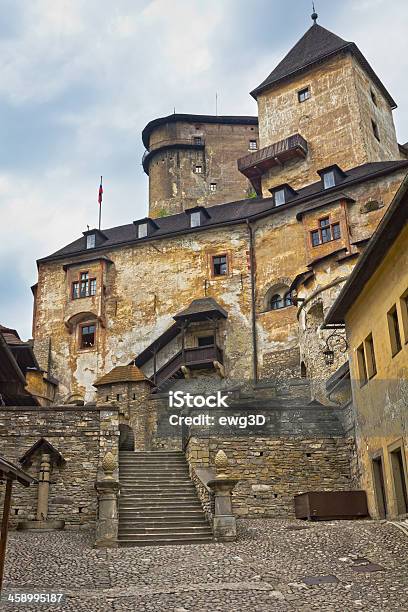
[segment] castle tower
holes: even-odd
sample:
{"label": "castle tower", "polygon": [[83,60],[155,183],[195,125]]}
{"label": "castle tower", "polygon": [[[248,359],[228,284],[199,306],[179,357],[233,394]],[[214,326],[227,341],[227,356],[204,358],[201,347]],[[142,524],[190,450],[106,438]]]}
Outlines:
{"label": "castle tower", "polygon": [[143,129],[142,137],[146,150],[143,159],[143,167],[149,178],[149,216],[153,218],[178,213],[197,205],[211,206],[230,201],[243,199],[251,195],[253,189],[248,179],[237,170],[237,158],[258,148],[258,117],[214,116],[175,114],[169,116],[153,120]]}
{"label": "castle tower", "polygon": [[258,102],[260,150],[239,160],[239,170],[251,180],[259,195],[270,196],[269,189],[288,182],[295,189],[320,180],[316,172],[335,163],[344,170],[370,162],[401,159],[402,155],[398,147],[392,113],[396,104],[355,43],[346,41],[317,24],[317,15],[313,14],[314,23],[311,27],[271,73],[251,94]]}

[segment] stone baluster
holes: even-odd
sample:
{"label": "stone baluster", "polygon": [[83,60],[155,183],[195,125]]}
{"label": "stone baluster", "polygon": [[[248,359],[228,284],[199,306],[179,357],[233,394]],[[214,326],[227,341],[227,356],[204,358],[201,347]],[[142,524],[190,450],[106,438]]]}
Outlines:
{"label": "stone baluster", "polygon": [[102,461],[102,467],[104,474],[104,478],[96,482],[95,486],[98,496],[98,514],[96,532],[96,541],[95,543],[97,547],[117,547],[118,525],[118,495],[120,486],[118,481],[114,479],[113,473],[117,467],[117,461],[111,452],[107,452]]}
{"label": "stone baluster", "polygon": [[219,541],[234,541],[236,538],[236,519],[233,513],[231,492],[239,480],[229,478],[226,474],[225,471],[228,466],[228,459],[224,451],[219,450],[215,458],[215,463],[217,474],[215,479],[208,482],[207,485],[213,492],[215,500],[215,509],[213,521],[213,528],[214,538]]}

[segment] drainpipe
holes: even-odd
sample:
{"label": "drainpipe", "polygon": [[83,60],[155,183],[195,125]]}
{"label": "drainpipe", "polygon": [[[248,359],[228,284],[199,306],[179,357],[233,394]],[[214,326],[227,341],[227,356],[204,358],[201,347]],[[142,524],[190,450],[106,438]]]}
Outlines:
{"label": "drainpipe", "polygon": [[252,326],[253,359],[253,365],[254,383],[258,383],[258,365],[257,344],[256,321],[255,289],[255,259],[253,235],[253,229],[248,219],[246,219],[249,235],[249,252],[251,287],[251,304]]}

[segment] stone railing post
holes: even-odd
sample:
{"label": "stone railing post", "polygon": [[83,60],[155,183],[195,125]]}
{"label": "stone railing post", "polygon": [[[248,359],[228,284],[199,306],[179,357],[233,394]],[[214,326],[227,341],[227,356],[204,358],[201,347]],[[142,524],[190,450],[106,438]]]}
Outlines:
{"label": "stone railing post", "polygon": [[104,472],[104,478],[96,482],[95,485],[98,497],[98,508],[95,545],[98,547],[117,547],[118,525],[118,495],[120,486],[118,481],[113,478],[113,473],[117,466],[116,460],[111,452],[107,452],[102,462],[102,468]]}
{"label": "stone railing post", "polygon": [[234,541],[236,538],[236,519],[233,514],[231,492],[239,480],[228,478],[224,471],[228,464],[228,460],[224,451],[220,450],[217,454],[215,459],[215,463],[217,471],[217,475],[215,479],[208,482],[207,485],[213,492],[215,500],[215,508],[213,520],[213,528],[214,538],[219,541]]}

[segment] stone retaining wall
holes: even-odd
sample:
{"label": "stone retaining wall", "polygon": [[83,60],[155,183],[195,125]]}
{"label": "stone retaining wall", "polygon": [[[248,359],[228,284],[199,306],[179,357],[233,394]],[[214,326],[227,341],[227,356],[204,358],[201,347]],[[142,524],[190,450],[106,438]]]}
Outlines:
{"label": "stone retaining wall", "polygon": [[[18,465],[21,457],[36,442],[43,437],[61,453],[67,462],[61,467],[54,466],[52,470],[49,500],[49,519],[63,519],[69,527],[89,527],[96,522],[97,498],[94,486],[99,471],[101,477],[100,461],[109,449],[117,457],[118,449],[118,411],[110,406],[66,406],[42,408],[34,407],[0,407],[0,454],[10,461]],[[35,518],[37,503],[37,484],[27,488],[15,483],[13,490],[11,513],[11,525],[16,527],[18,520]],[[37,479],[41,454],[36,453],[32,467],[23,468]],[[0,498],[4,492],[0,484]]]}

